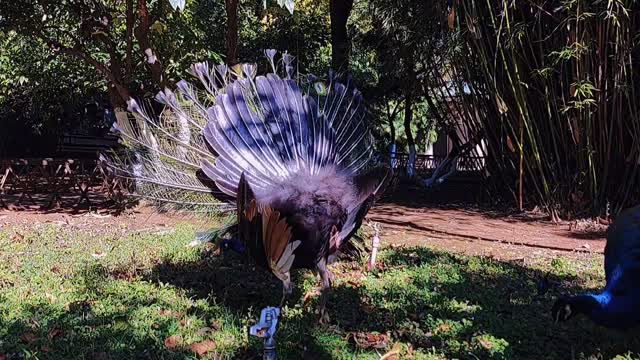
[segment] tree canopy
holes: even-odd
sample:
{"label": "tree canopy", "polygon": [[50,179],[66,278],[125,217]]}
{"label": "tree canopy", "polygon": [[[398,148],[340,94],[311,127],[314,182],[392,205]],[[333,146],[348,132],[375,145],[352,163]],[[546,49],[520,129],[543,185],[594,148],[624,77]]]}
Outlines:
{"label": "tree canopy", "polygon": [[570,214],[589,202],[591,212],[601,212],[611,204],[620,207],[638,197],[637,144],[638,112],[634,104],[637,97],[640,21],[637,1],[571,1],[559,6],[465,0],[442,1],[366,0],[13,0],[0,6],[0,119],[5,125],[2,147],[7,148],[8,133],[28,133],[51,141],[63,131],[82,129],[96,133],[107,131],[109,120],[87,120],[86,105],[93,102],[99,108],[123,110],[129,97],[146,98],[186,77],[191,64],[200,61],[219,63],[254,62],[264,68],[263,51],[271,47],[295,56],[298,73],[323,75],[332,67],[343,76],[350,74],[367,99],[381,152],[395,144],[413,158],[439,137],[448,137],[455,147],[448,156],[449,161],[469,154],[481,141],[486,147],[485,188],[518,205],[537,204],[545,206],[556,217]]}

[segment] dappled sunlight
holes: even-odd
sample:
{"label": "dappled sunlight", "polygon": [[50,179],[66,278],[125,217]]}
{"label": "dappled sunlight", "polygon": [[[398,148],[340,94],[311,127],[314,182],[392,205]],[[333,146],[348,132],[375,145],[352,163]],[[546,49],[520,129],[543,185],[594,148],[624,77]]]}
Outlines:
{"label": "dappled sunlight", "polygon": [[[164,235],[134,235],[118,240],[118,246],[112,246],[108,237],[87,238],[81,234],[50,229],[24,234],[35,256],[8,263],[2,269],[16,285],[0,289],[0,339],[7,354],[33,354],[42,358],[60,359],[108,356],[112,358],[182,358],[195,354],[194,349],[204,349],[223,358],[252,359],[260,356],[262,342],[247,336],[247,328],[258,320],[260,309],[280,302],[281,283],[264,269],[256,269],[234,252],[219,254],[211,244],[195,248],[186,246],[195,234],[191,227],[180,227]],[[376,351],[383,353],[399,342],[405,356],[496,359],[560,359],[573,352],[579,360],[601,355],[605,358],[640,349],[640,341],[633,336],[597,327],[584,318],[554,326],[548,312],[557,295],[597,290],[603,281],[601,271],[591,272],[593,260],[568,260],[562,257],[549,258],[546,263],[528,267],[512,262],[503,262],[488,258],[459,256],[417,247],[382,250],[376,269],[366,273],[361,261],[345,261],[331,266],[336,276],[327,307],[332,326],[320,326],[316,312],[318,280],[313,271],[294,271],[295,287],[285,306],[277,335],[278,351],[281,358],[342,359],[377,359]],[[18,258],[25,247],[9,244],[10,234],[2,232],[2,252]],[[551,285],[547,294],[539,295],[535,284],[548,274]],[[99,249],[106,249],[103,257],[91,256]]]}

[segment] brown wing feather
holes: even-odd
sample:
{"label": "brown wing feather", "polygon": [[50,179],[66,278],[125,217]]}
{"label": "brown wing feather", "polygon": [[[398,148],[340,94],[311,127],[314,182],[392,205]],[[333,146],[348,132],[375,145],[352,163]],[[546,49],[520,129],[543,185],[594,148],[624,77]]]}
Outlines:
{"label": "brown wing feather", "polygon": [[291,229],[284,218],[280,218],[280,212],[272,210],[271,208],[266,207],[262,213],[263,221],[263,241],[267,257],[274,262],[278,262],[291,238]]}
{"label": "brown wing feather", "polygon": [[[293,252],[299,245],[301,241],[290,242],[292,237],[292,230],[284,218],[281,218],[281,213],[267,206],[261,205],[256,201],[255,196],[242,173],[240,180],[237,193],[238,227],[240,236],[249,246],[250,251],[259,251],[252,256],[261,256],[260,246],[264,250],[265,261],[277,277],[285,280],[294,258]],[[258,245],[261,240],[262,244]]]}
{"label": "brown wing feather", "polygon": [[270,262],[272,258],[271,255],[271,248],[272,250],[271,241],[267,239],[270,231],[270,221],[272,209],[266,206],[261,212],[262,222],[262,233],[263,245],[265,250],[265,254],[267,258]]}
{"label": "brown wing feather", "polygon": [[279,212],[273,212],[275,213],[271,216],[276,219],[276,221],[272,230],[273,238],[275,239],[274,244],[275,245],[273,254],[275,259],[279,261],[283,254],[292,237],[292,233],[291,229],[286,222],[285,218],[280,218]]}
{"label": "brown wing feather", "polygon": [[238,184],[237,199],[238,233],[241,240],[248,247],[248,255],[252,257],[258,257],[258,260],[262,255],[263,250],[261,226],[261,222],[262,218],[258,216],[260,210],[254,194],[243,173]]}
{"label": "brown wing feather", "polygon": [[255,199],[252,199],[249,204],[249,205],[245,211],[245,216],[249,221],[253,221],[253,220],[255,216],[258,211],[257,206]]}

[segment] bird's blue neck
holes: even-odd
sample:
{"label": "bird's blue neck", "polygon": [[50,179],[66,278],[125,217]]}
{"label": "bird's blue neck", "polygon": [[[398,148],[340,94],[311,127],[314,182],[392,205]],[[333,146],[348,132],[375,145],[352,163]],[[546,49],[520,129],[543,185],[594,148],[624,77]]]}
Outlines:
{"label": "bird's blue neck", "polygon": [[573,297],[573,309],[579,313],[583,313],[600,325],[612,328],[626,328],[636,326],[640,321],[639,313],[635,310],[637,306],[636,296],[615,296],[608,290],[598,294],[590,294]]}
{"label": "bird's blue neck", "polygon": [[600,294],[587,294],[576,296],[571,299],[573,312],[574,311],[578,313],[583,313],[591,317],[595,312],[601,311],[607,307],[611,300],[611,296],[606,292],[604,292]]}

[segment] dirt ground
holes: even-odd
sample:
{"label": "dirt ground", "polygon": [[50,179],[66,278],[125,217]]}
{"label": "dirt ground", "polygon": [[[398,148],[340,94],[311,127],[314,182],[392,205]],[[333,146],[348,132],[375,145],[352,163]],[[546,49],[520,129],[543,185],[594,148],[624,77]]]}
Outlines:
{"label": "dirt ground", "polygon": [[604,249],[606,226],[589,222],[553,224],[536,214],[508,215],[471,208],[413,207],[396,204],[383,204],[371,209],[368,219],[381,224],[384,241],[391,244],[400,244],[423,245],[462,252],[466,254],[491,256],[502,259],[513,259],[522,258],[533,252],[589,252],[602,253]]}
{"label": "dirt ground", "polygon": [[[604,248],[606,226],[592,222],[552,224],[539,214],[529,213],[515,215],[465,206],[440,206],[387,202],[375,206],[368,215],[368,220],[376,222],[382,226],[381,237],[383,246],[423,246],[472,255],[487,256],[502,260],[515,260],[528,258],[534,255],[546,255],[574,253],[602,253]],[[174,215],[158,214],[150,207],[138,206],[117,213],[108,209],[76,210],[61,209],[41,210],[35,206],[0,210],[0,229],[17,226],[21,228],[27,228],[41,224],[54,224],[92,233],[115,232],[123,234],[132,232],[161,231],[184,222],[196,222],[196,219]]]}
{"label": "dirt ground", "polygon": [[116,233],[126,234],[135,232],[156,231],[163,229],[168,229],[182,222],[190,221],[192,219],[175,215],[158,214],[153,208],[140,206],[117,213],[110,212],[84,211],[69,212],[65,211],[44,211],[29,209],[15,210],[0,209],[0,230],[14,227],[25,229],[47,224],[68,227],[74,230],[86,232],[91,234]]}

